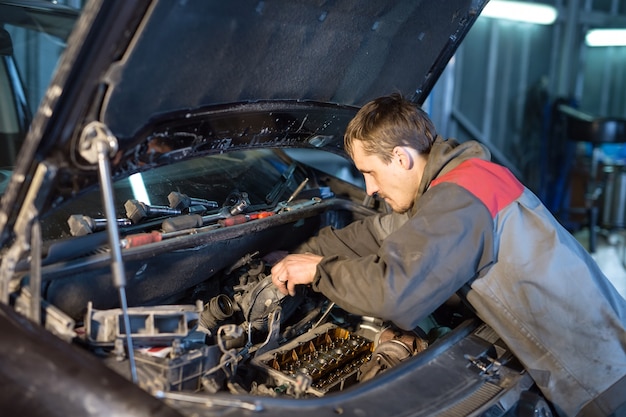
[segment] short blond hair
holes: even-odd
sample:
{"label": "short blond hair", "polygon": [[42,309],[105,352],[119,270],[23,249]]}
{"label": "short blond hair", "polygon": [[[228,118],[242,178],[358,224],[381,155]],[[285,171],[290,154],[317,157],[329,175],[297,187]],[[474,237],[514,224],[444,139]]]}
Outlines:
{"label": "short blond hair", "polygon": [[391,162],[393,149],[397,146],[407,146],[415,149],[421,154],[428,154],[437,135],[434,125],[425,111],[419,106],[406,99],[400,93],[394,93],[390,95],[377,98],[364,105],[349,123],[344,136],[344,149],[353,158],[354,142],[359,140],[366,154],[376,154],[386,163]]}

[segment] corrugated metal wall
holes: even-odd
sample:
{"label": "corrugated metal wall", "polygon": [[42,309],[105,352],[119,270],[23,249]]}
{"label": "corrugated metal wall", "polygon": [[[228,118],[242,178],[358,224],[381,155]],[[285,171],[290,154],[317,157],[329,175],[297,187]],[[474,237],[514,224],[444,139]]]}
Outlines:
{"label": "corrugated metal wall", "polygon": [[563,157],[568,157],[562,138],[555,138],[551,131],[552,106],[563,101],[593,115],[626,117],[626,47],[611,47],[589,48],[584,43],[584,36],[588,28],[618,26],[626,28],[626,2],[615,0],[556,0],[559,17],[553,25],[545,26],[480,17],[466,38],[448,67],[426,105],[443,135],[463,140],[476,139],[484,143],[491,149],[495,159],[511,168],[516,175],[544,199],[552,192],[552,182],[559,175]]}

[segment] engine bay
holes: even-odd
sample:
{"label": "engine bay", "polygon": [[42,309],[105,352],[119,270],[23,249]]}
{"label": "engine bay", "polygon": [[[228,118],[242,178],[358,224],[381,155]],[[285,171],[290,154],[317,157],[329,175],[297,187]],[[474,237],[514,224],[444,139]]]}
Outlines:
{"label": "engine bay", "polygon": [[[99,218],[100,205],[89,195],[59,211],[41,229],[50,242],[42,251],[40,270],[34,269],[26,260],[18,265],[11,290],[15,310],[28,317],[40,318],[44,328],[62,339],[92,354],[107,366],[155,397],[190,404],[202,403],[215,394],[245,395],[299,399],[324,397],[361,384],[427,350],[474,314],[458,299],[451,300],[426,317],[411,331],[404,331],[378,318],[351,314],[308,286],[298,286],[295,296],[285,296],[272,284],[271,267],[286,249],[293,249],[326,226],[340,227],[383,210],[365,203],[363,191],[316,172],[299,172],[293,164],[260,187],[217,187],[204,176],[227,173],[232,182],[250,184],[267,174],[267,167],[247,154],[237,159],[242,167],[233,171],[233,156],[213,157],[211,161],[195,161],[183,170],[158,171],[142,178],[154,197],[151,205],[134,198],[130,181],[116,183],[116,200],[125,202],[116,209],[126,281],[122,287],[116,280],[107,221]],[[211,186],[210,194],[196,191]],[[175,183],[178,174],[185,180]]]}
{"label": "engine bay", "polygon": [[[124,232],[120,240],[127,279],[124,289],[130,303],[124,306],[113,279],[111,254],[101,231],[84,217],[71,216],[67,225],[76,227],[72,239],[56,241],[45,250],[40,272],[22,268],[10,285],[14,310],[24,316],[39,318],[46,331],[83,352],[103,371],[129,381],[142,394],[164,402],[184,415],[196,416],[214,406],[259,411],[276,404],[310,404],[312,400],[334,401],[376,387],[377,395],[385,396],[385,388],[399,374],[410,368],[408,387],[422,383],[417,403],[427,413],[423,400],[432,406],[449,400],[452,392],[462,408],[466,402],[498,403],[509,409],[513,396],[500,394],[514,383],[527,387],[530,380],[516,369],[510,371],[502,365],[509,362],[508,350],[488,327],[479,325],[479,320],[456,294],[407,332],[379,318],[351,314],[308,286],[296,286],[296,295],[283,295],[272,282],[271,266],[325,226],[338,227],[372,214],[373,210],[345,197],[311,192],[278,204],[272,215],[252,217],[257,211],[244,211],[242,222],[221,222],[241,215],[231,213],[224,218],[213,218],[201,227],[170,232],[163,231],[178,217],[148,217]],[[131,214],[143,209],[138,202],[124,205]],[[435,391],[431,396],[427,376],[436,374]],[[393,390],[404,389],[403,381],[396,381]],[[152,239],[160,234],[173,233],[161,239]],[[97,382],[87,376],[88,384]],[[332,412],[341,412],[341,405]]]}
{"label": "engine bay", "polygon": [[195,303],[128,308],[135,356],[131,360],[124,344],[125,336],[121,309],[98,310],[89,305],[83,328],[77,328],[77,342],[102,358],[108,366],[131,379],[135,371],[138,385],[156,397],[183,399],[190,394],[189,401],[199,394],[212,394],[220,392],[294,398],[321,397],[361,383],[427,349],[429,345],[451,330],[460,317],[455,316],[454,323],[439,324],[433,315],[423,321],[423,325],[411,332],[403,331],[376,318],[351,315],[309,288],[300,287],[295,297],[283,296],[272,283],[269,263],[252,253],[244,256],[220,277],[220,292],[216,296],[204,285],[198,286],[188,295]]}

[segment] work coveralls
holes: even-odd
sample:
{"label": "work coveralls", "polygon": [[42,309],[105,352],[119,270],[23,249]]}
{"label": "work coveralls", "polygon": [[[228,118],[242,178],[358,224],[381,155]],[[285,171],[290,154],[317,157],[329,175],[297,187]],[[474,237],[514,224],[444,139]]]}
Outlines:
{"label": "work coveralls", "polygon": [[492,327],[521,361],[546,397],[553,402],[561,415],[608,415],[626,399],[626,302],[615,289],[589,254],[569,232],[563,228],[534,194],[526,188],[505,168],[489,161],[489,152],[476,142],[459,143],[438,137],[431,151],[414,205],[408,213],[375,215],[340,229],[325,228],[314,238],[299,248],[297,252],[312,252],[324,255],[312,286],[348,312],[390,320],[403,329],[411,329],[466,284],[471,284],[467,298],[481,319]]}

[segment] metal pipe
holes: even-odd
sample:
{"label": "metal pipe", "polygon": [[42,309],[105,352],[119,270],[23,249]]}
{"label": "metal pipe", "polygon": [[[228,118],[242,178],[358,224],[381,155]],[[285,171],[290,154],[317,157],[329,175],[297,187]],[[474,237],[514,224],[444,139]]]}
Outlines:
{"label": "metal pipe", "polygon": [[[96,136],[92,139],[96,141],[95,146],[97,153],[98,169],[106,219],[108,224],[107,230],[109,239],[112,258],[111,261],[111,267],[113,278],[113,283],[118,289],[124,324],[131,375],[133,383],[137,383],[138,379],[135,361],[130,322],[128,311],[127,299],[125,290],[126,280],[121,251],[121,246],[118,226],[116,220],[116,215],[113,194],[109,156],[112,148],[117,148],[117,144],[115,138],[111,135],[104,136],[96,134]],[[112,139],[116,142],[111,143]]]}
{"label": "metal pipe", "polygon": [[35,219],[32,225],[31,232],[31,266],[30,281],[29,285],[31,297],[30,302],[30,319],[37,324],[41,324],[41,288],[42,282],[41,269],[42,247],[41,226],[39,221]]}

